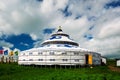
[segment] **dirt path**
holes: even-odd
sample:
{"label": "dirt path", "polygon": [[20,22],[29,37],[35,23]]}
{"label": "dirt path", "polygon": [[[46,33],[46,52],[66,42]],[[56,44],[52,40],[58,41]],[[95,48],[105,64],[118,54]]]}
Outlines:
{"label": "dirt path", "polygon": [[120,72],[120,68],[115,67],[110,65],[111,66],[108,66],[110,70],[117,72]]}

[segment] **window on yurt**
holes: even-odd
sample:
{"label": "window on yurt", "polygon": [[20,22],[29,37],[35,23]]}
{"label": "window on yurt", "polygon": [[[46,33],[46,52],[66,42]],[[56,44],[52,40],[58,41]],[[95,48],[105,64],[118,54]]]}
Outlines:
{"label": "window on yurt", "polygon": [[30,52],[29,55],[32,55],[34,53]]}
{"label": "window on yurt", "polygon": [[33,61],[33,59],[29,59],[29,61]]}
{"label": "window on yurt", "polygon": [[38,55],[42,55],[42,52],[38,52]]}
{"label": "window on yurt", "polygon": [[79,52],[74,52],[74,55],[79,55]]}
{"label": "window on yurt", "polygon": [[79,62],[79,59],[75,59],[75,62]]}
{"label": "window on yurt", "polygon": [[38,61],[43,61],[43,59],[38,59]]}
{"label": "window on yurt", "polygon": [[57,44],[57,47],[61,47],[61,44]]}
{"label": "window on yurt", "polygon": [[25,55],[25,53],[22,54]]}
{"label": "window on yurt", "polygon": [[61,59],[64,61],[68,61],[68,59]]}
{"label": "window on yurt", "polygon": [[54,55],[54,52],[52,51],[51,50],[50,55]]}
{"label": "window on yurt", "polygon": [[22,60],[25,61],[25,59]]}
{"label": "window on yurt", "polygon": [[50,59],[50,61],[55,61],[55,59]]}
{"label": "window on yurt", "polygon": [[67,53],[66,52],[62,52],[62,55],[67,55]]}
{"label": "window on yurt", "polygon": [[25,55],[25,53],[21,53],[21,55]]}

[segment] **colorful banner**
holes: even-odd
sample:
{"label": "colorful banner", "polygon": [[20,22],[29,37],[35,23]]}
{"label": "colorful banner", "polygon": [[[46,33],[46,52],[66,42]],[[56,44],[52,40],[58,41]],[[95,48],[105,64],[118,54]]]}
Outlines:
{"label": "colorful banner", "polygon": [[2,50],[0,50],[0,55],[3,54],[4,51]]}
{"label": "colorful banner", "polygon": [[13,52],[16,54],[14,55],[18,55],[18,51]]}
{"label": "colorful banner", "polygon": [[8,55],[8,50],[5,50],[4,53],[4,55]]}
{"label": "colorful banner", "polygon": [[9,55],[12,56],[14,55],[14,52],[12,51],[10,51]]}

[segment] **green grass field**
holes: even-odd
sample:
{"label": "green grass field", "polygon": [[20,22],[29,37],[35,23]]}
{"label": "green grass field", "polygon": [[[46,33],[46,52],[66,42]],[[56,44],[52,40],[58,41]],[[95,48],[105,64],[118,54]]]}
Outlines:
{"label": "green grass field", "polygon": [[120,73],[118,72],[114,72],[110,70],[109,70],[107,66],[97,66],[92,68],[92,69],[88,67],[86,68],[76,68],[76,69],[74,68],[70,69],[69,67],[69,69],[51,68],[47,68],[33,67],[19,66],[16,64],[0,64],[0,80],[120,80]]}

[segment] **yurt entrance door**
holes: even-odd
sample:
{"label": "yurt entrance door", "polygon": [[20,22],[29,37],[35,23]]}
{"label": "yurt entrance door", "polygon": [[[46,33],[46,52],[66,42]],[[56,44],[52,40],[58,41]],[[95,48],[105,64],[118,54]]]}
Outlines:
{"label": "yurt entrance door", "polygon": [[85,57],[85,58],[86,65],[90,64],[88,65],[92,65],[92,55],[90,54],[86,54]]}
{"label": "yurt entrance door", "polygon": [[88,59],[89,55],[87,53],[85,56],[85,63],[88,64]]}

